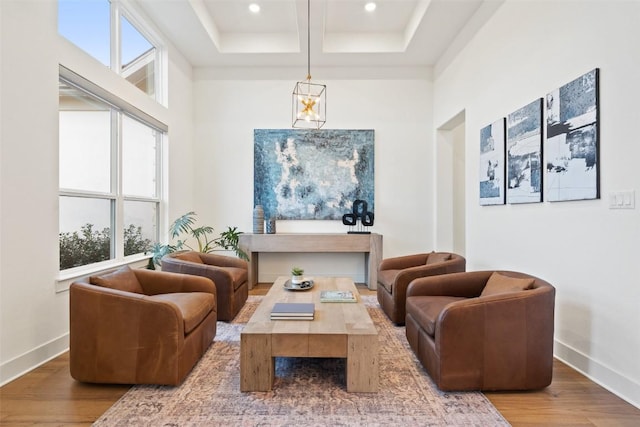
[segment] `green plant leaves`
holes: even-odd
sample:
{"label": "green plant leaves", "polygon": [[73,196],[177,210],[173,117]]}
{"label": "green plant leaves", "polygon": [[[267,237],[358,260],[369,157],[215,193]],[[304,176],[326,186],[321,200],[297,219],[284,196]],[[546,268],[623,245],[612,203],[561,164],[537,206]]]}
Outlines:
{"label": "green plant leaves", "polygon": [[195,219],[196,213],[192,211],[181,216],[174,221],[171,225],[169,230],[171,237],[175,239],[181,234],[186,233],[190,233],[192,229],[193,224],[195,223]]}
{"label": "green plant leaves", "polygon": [[215,231],[213,227],[204,225],[206,226],[195,227],[196,221],[196,212],[190,211],[176,219],[170,226],[169,231],[171,238],[177,240],[176,245],[163,245],[156,243],[152,249],[154,263],[160,266],[160,261],[163,256],[169,253],[185,249],[195,250],[186,243],[186,238],[180,239],[181,236],[187,235],[195,239],[198,245],[197,251],[204,253],[209,253],[219,249],[229,250],[233,250],[240,259],[247,260],[249,259],[246,253],[239,248],[239,236],[241,232],[237,231],[237,227],[229,227],[217,237],[212,236]]}

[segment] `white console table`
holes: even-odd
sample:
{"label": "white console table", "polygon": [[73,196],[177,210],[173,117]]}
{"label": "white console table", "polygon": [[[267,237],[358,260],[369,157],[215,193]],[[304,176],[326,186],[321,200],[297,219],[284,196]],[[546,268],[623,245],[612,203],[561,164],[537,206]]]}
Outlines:
{"label": "white console table", "polygon": [[375,233],[368,234],[326,233],[292,233],[258,234],[243,233],[239,237],[239,246],[249,257],[249,286],[250,290],[258,282],[258,272],[259,256],[260,252],[287,253],[303,252],[310,253],[333,253],[360,252],[365,254],[365,279],[369,289],[376,289],[377,283],[377,269],[382,257],[382,235]]}

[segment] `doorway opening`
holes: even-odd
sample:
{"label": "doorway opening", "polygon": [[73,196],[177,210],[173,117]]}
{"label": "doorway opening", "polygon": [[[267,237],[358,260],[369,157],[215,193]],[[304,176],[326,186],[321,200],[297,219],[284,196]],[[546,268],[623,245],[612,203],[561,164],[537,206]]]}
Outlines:
{"label": "doorway opening", "polygon": [[434,232],[437,251],[450,251],[465,256],[466,242],[466,222],[465,217],[466,207],[465,196],[466,192],[465,177],[465,111],[463,110],[438,128],[436,132],[436,213],[435,228]]}

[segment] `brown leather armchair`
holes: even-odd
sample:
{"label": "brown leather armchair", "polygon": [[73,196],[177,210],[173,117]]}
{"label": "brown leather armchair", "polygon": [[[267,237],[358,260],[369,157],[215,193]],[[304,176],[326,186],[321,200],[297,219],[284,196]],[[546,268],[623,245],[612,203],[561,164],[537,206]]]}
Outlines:
{"label": "brown leather armchair", "polygon": [[416,279],[410,285],[407,292],[406,336],[411,347],[440,390],[526,390],[545,388],[552,381],[555,288],[544,280],[522,273],[507,271],[476,271]]}
{"label": "brown leather armchair", "polygon": [[465,258],[454,253],[444,252],[432,252],[389,258],[382,260],[378,268],[377,299],[382,309],[394,323],[402,326],[405,322],[405,310],[406,290],[412,280],[421,277],[459,272],[465,272],[466,262]]}
{"label": "brown leather armchair", "polygon": [[217,298],[218,320],[231,321],[244,305],[248,297],[248,262],[234,257],[193,251],[185,251],[168,254],[161,259],[162,270],[166,271],[207,277],[215,282],[217,290]]}
{"label": "brown leather armchair", "polygon": [[111,273],[77,281],[70,285],[70,370],[72,377],[81,382],[98,383],[179,385],[211,344],[216,333],[216,287],[210,279],[194,276],[139,269],[132,270],[127,266]]}

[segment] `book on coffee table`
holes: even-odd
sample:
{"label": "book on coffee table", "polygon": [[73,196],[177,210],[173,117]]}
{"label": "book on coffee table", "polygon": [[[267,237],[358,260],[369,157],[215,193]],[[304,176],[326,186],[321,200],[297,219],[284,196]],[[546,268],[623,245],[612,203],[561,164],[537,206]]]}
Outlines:
{"label": "book on coffee table", "polygon": [[313,320],[315,308],[313,303],[289,303],[279,302],[274,304],[270,316],[271,320]]}
{"label": "book on coffee table", "polygon": [[320,300],[322,302],[357,302],[357,298],[353,292],[349,290],[325,290],[321,291]]}

